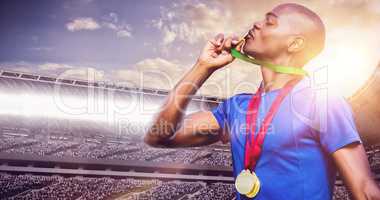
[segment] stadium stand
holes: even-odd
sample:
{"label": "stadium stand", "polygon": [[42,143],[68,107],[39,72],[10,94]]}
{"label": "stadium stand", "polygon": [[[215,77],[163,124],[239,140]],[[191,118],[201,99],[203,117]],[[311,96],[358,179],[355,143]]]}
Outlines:
{"label": "stadium stand", "polygon": [[52,199],[108,199],[112,198],[115,199],[120,198],[131,200],[152,200],[181,199],[200,199],[209,200],[213,199],[218,200],[233,198],[233,185],[224,183],[213,183],[209,184],[201,182],[167,181],[163,181],[155,179],[147,180],[142,180],[129,178],[125,179],[118,179],[106,177],[98,178],[92,178],[79,176],[73,177],[50,176],[23,174],[25,175],[15,175],[0,173],[0,185],[2,189],[0,193],[1,199],[19,200]]}
{"label": "stadium stand", "polygon": [[[0,199],[131,199],[200,199],[211,200],[234,199],[235,191],[233,183],[223,178],[226,174],[230,176],[232,159],[228,144],[219,143],[203,147],[171,149],[152,148],[141,141],[144,130],[145,118],[129,123],[111,125],[103,122],[82,119],[52,118],[41,115],[32,117],[2,112],[0,116],[0,166],[12,167],[17,165],[26,171],[6,171],[0,172]],[[160,102],[167,91],[148,89],[143,90],[118,86],[114,84],[89,83],[73,80],[61,80],[51,77],[8,72],[0,72],[0,93],[16,95],[25,94],[36,94],[51,97],[58,84],[61,95],[73,97],[88,98],[90,86],[95,94],[107,90],[105,94],[113,96],[117,101],[123,99],[128,102],[121,104],[125,106],[133,99],[138,102]],[[377,175],[380,169],[380,145],[373,145],[366,148],[371,167]],[[192,109],[211,108],[221,99],[196,96],[190,106]],[[338,177],[333,200],[350,200],[350,194]],[[172,173],[167,177],[157,175],[152,168],[158,168],[163,162],[167,166],[182,167],[173,169],[160,169],[160,173]],[[92,168],[106,172],[101,174],[86,174],[81,171],[85,167],[88,173]],[[118,176],[123,173],[135,174],[142,172],[149,175],[135,176]],[[60,173],[50,173],[48,167],[52,169],[61,169]],[[214,176],[214,179],[207,179],[207,176]],[[41,168],[43,172],[32,170]],[[176,174],[183,174],[191,177],[180,176]],[[106,173],[115,169],[115,173]],[[198,175],[204,175],[200,180]],[[65,171],[65,167],[70,170]]]}
{"label": "stadium stand", "polygon": [[[177,181],[163,181],[156,179],[151,179],[117,178],[103,177],[99,178],[78,176],[72,177],[38,175],[24,174],[14,174],[0,173],[0,199],[19,200],[54,199],[116,199],[139,200],[164,200],[168,199],[195,200],[215,200],[234,199],[234,185],[231,183],[222,183],[218,182],[214,183]],[[333,200],[350,200],[351,198],[346,188],[339,183],[335,188]]]}
{"label": "stadium stand", "polygon": [[42,156],[71,157],[75,157],[93,159],[137,160],[141,161],[162,162],[171,162],[181,164],[192,164],[212,166],[231,166],[231,156],[230,152],[226,152],[209,148],[170,149],[153,148],[141,142],[142,140],[137,141],[131,140],[126,140],[120,143],[109,142],[108,138],[104,138],[103,141],[99,141],[80,138],[74,138],[71,140],[58,139],[39,134],[26,137],[11,136],[2,134],[0,136],[1,140],[0,145],[0,152],[22,154],[28,154]]}

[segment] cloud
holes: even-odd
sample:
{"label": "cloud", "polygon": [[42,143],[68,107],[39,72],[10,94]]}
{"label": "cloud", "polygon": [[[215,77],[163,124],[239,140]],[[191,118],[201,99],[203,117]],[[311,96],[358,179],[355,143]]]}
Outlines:
{"label": "cloud", "polygon": [[43,47],[35,47],[27,48],[27,50],[34,51],[50,51],[54,49],[51,47],[45,47],[41,46]]}
{"label": "cloud", "polygon": [[[129,87],[144,88],[151,88],[171,90],[176,84],[185,74],[191,67],[191,65],[182,64],[178,61],[165,59],[160,57],[144,59],[130,66],[116,70],[111,70],[103,71],[91,66],[77,65],[61,63],[51,63],[35,64],[26,62],[8,63],[1,63],[0,68],[23,72],[69,79],[76,79],[92,81],[101,81],[112,82]],[[255,88],[258,83],[251,80],[260,80],[258,69],[251,65],[237,61],[226,67],[219,70],[210,77],[199,90],[198,94],[203,95],[225,97],[238,93],[244,92],[248,92]]]}
{"label": "cloud", "polygon": [[87,17],[85,18],[79,18],[75,19],[72,21],[66,24],[66,28],[70,31],[72,32],[76,31],[85,30],[95,30],[100,28],[100,25],[94,19]]}
{"label": "cloud", "polygon": [[160,18],[152,20],[150,24],[153,27],[162,31],[163,39],[163,45],[168,45],[174,42],[175,40],[182,41],[192,44],[206,39],[215,35],[220,32],[223,32],[229,34],[237,32],[242,32],[247,25],[246,20],[235,20],[234,16],[228,8],[219,6],[211,6],[204,3],[194,3],[186,0],[185,3],[175,4],[168,8],[161,8],[161,14]]}
{"label": "cloud", "polygon": [[131,38],[132,36],[132,28],[130,24],[125,24],[127,23],[120,22],[119,18],[117,14],[113,12],[112,12],[107,15],[103,17],[102,26],[105,28],[111,29],[111,30],[115,31],[117,37],[122,38],[126,37],[127,38]]}
{"label": "cloud", "polygon": [[126,30],[120,30],[116,32],[118,38],[119,37],[130,37],[128,38],[132,37],[132,33],[130,31]]}
{"label": "cloud", "polygon": [[[126,85],[133,87],[146,88],[151,88],[171,90],[184,75],[191,69],[191,65],[181,64],[177,61],[169,60],[160,57],[150,58],[142,60],[127,68],[118,70],[113,70],[106,79],[121,82]],[[257,68],[252,65],[237,61],[227,67],[221,69],[214,73],[203,85],[196,94],[203,95],[225,97],[238,93],[253,91],[259,83],[251,80],[260,80],[260,74]]]}
{"label": "cloud", "polygon": [[[161,30],[164,45],[170,44],[176,41],[184,41],[193,44],[199,41],[203,41],[221,32],[228,34],[234,33],[238,35],[243,34],[248,28],[252,26],[253,22],[262,18],[266,12],[278,4],[286,2],[285,0],[269,0],[265,1],[239,0],[232,1],[226,0],[213,0],[206,3],[195,1],[183,1],[180,3],[175,3],[170,6],[161,8],[161,13],[160,17],[151,21],[150,26]],[[303,0],[296,0],[295,3],[300,3],[314,10],[321,15],[328,27],[338,27],[350,24],[355,20],[363,22],[367,24],[371,21],[377,22],[380,17],[380,1],[376,0],[329,0],[325,5],[319,2]],[[333,8],[335,12],[331,12]]]}
{"label": "cloud", "polygon": [[[320,15],[326,26],[327,36],[325,52],[308,65],[307,69],[313,70],[325,66],[329,66],[329,81],[333,87],[340,88],[340,93],[347,96],[364,83],[373,71],[379,61],[380,49],[380,38],[376,36],[380,28],[380,1],[376,0],[329,0],[324,3],[306,0],[296,0],[292,2],[305,5]],[[173,51],[179,46],[183,47],[182,42],[193,52],[199,51],[203,42],[220,32],[227,34],[233,33],[239,35],[243,34],[255,21],[263,19],[264,15],[278,4],[289,2],[285,0],[268,0],[264,1],[252,0],[233,0],[188,1],[184,0],[166,7],[162,7],[160,17],[151,21],[150,26],[161,31],[161,53]],[[217,95],[226,96],[240,92],[253,92],[255,87],[243,86],[244,82],[260,81],[261,77],[257,67],[252,66],[253,72],[246,72],[247,64],[239,61],[227,69],[218,70],[210,79],[213,83],[201,89],[205,92],[210,92],[212,87],[216,87],[218,81],[224,90],[213,94]],[[351,85],[346,80],[353,80]],[[253,73],[248,78],[247,73]]]}
{"label": "cloud", "polygon": [[111,12],[110,14],[109,12],[109,16],[111,20],[115,23],[119,22],[118,21],[118,15],[115,13]]}
{"label": "cloud", "polygon": [[96,68],[88,66],[77,65],[73,65],[61,63],[45,63],[37,66],[37,68],[38,72],[51,75],[60,77],[61,78],[65,78],[78,79],[92,81],[103,81],[105,76],[104,71],[96,69]]}
{"label": "cloud", "polygon": [[171,31],[167,28],[164,28],[163,33],[164,34],[163,43],[165,45],[169,44],[173,42],[177,36],[176,32],[175,31]]}
{"label": "cloud", "polygon": [[24,67],[12,67],[12,71],[20,72],[27,73],[33,73],[34,72],[32,68]]}
{"label": "cloud", "polygon": [[75,19],[72,21],[66,24],[66,28],[70,31],[73,32],[81,30],[94,30],[102,28],[106,28],[114,31],[115,32],[117,37],[122,38],[131,38],[132,36],[132,29],[131,25],[125,23],[121,23],[117,14],[113,12],[112,12],[105,16],[104,16],[100,22],[98,22],[92,18],[87,17],[83,17]]}
{"label": "cloud", "polygon": [[147,70],[158,70],[162,71],[166,73],[170,73],[171,76],[173,72],[174,73],[182,72],[184,68],[185,67],[180,67],[178,62],[169,61],[165,59],[158,57],[157,58],[150,59],[152,58],[145,59],[136,63],[135,66],[138,70],[142,71]]}
{"label": "cloud", "polygon": [[44,71],[53,71],[70,69],[74,68],[73,66],[65,64],[51,63],[43,63],[45,64],[38,65],[38,69]]}
{"label": "cloud", "polygon": [[[123,81],[132,85],[167,89],[171,89],[189,68],[187,58],[180,61],[176,60],[177,53],[183,55],[197,54],[200,50],[199,46],[208,38],[213,36],[219,32],[241,34],[248,28],[252,26],[253,22],[263,18],[264,14],[277,4],[289,1],[283,0],[268,0],[264,1],[252,0],[221,0],[199,1],[190,1],[184,0],[162,8],[159,17],[148,24],[162,32],[160,44],[144,42],[144,45],[152,45],[152,49],[156,48],[160,50],[170,49],[173,57],[151,57],[119,70],[113,70],[104,72],[103,76],[96,76],[108,80]],[[376,35],[380,30],[380,0],[329,0],[324,3],[306,0],[294,0],[293,2],[301,3],[317,12],[325,22],[327,29],[327,40],[325,52],[311,64],[317,67],[328,65],[339,73],[341,77],[335,78],[343,83],[362,81],[367,79],[355,76],[365,72],[370,74],[378,61],[380,53],[380,39]],[[224,97],[243,92],[254,92],[257,85],[261,78],[258,67],[236,60],[234,63],[214,73],[200,90],[200,94],[214,95]],[[129,38],[133,36],[133,29],[120,18],[116,13],[112,12],[97,21],[100,28],[106,29],[116,36]],[[62,68],[49,71],[64,71],[85,67],[69,65],[75,68]],[[73,70],[67,74],[77,74],[84,76],[82,72]],[[353,76],[344,74],[348,71],[354,71]],[[180,47],[183,52],[175,50]]]}
{"label": "cloud", "polygon": [[16,62],[4,62],[0,63],[0,67],[1,69],[5,69],[14,71],[19,72],[33,73],[34,72],[36,67],[30,63],[28,62],[23,61],[20,61]]}
{"label": "cloud", "polygon": [[163,25],[163,21],[162,18],[158,18],[160,19],[155,19],[151,21],[149,25],[150,25],[155,28],[160,29],[162,29]]}
{"label": "cloud", "polygon": [[105,27],[113,30],[117,30],[118,28],[116,24],[108,22],[103,22],[103,27]]}
{"label": "cloud", "polygon": [[162,89],[169,89],[173,88],[175,84],[181,77],[185,71],[185,67],[177,62],[175,61],[171,61],[158,57],[154,58],[150,58],[142,60],[136,63],[131,67],[124,69],[116,70],[112,71],[110,79],[128,83],[137,87],[144,87]]}

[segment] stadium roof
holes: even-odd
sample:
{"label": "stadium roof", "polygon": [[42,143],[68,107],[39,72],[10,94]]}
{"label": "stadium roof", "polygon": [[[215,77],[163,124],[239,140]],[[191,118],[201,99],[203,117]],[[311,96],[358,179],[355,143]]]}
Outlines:
{"label": "stadium roof", "polygon": [[[85,80],[65,78],[61,78],[57,77],[40,75],[41,74],[35,74],[22,72],[7,70],[0,70],[0,77],[16,78],[26,80],[55,83],[56,84],[62,84],[75,86],[100,88],[126,91],[140,93],[160,95],[166,95],[171,91],[153,88],[140,88],[127,86],[120,84],[115,84],[117,83],[103,81],[99,82],[92,82]],[[194,95],[191,99],[212,102],[219,102],[224,99],[216,97],[211,96],[201,95]]]}

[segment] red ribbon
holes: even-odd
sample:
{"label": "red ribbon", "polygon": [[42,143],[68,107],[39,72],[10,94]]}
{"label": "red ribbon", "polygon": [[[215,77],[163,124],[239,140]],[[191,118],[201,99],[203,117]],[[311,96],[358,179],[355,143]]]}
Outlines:
{"label": "red ribbon", "polygon": [[246,117],[247,130],[245,148],[245,157],[244,161],[245,169],[249,169],[253,170],[254,169],[259,158],[262,150],[262,146],[269,127],[271,123],[273,118],[278,110],[282,101],[300,79],[293,79],[286,83],[286,84],[281,90],[272,104],[268,112],[265,117],[263,122],[260,127],[257,135],[255,138],[255,134],[250,134],[252,129],[254,133],[255,131],[259,107],[263,90],[262,85],[258,88],[258,90],[252,97],[248,105]]}

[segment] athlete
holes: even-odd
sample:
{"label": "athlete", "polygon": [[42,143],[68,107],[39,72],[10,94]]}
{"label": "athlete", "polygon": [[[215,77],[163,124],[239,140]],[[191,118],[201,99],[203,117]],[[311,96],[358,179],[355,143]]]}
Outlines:
{"label": "athlete", "polygon": [[[332,199],[335,178],[338,170],[354,199],[380,199],[380,192],[371,173],[365,151],[355,126],[351,109],[345,99],[330,92],[313,88],[311,79],[301,75],[281,73],[264,66],[260,67],[263,79],[257,92],[251,94],[245,93],[235,95],[227,99],[210,111],[200,111],[184,116],[184,112],[191,98],[212,73],[232,62],[234,58],[231,54],[231,49],[235,48],[247,55],[274,65],[289,66],[300,69],[323,50],[325,41],[325,27],[319,16],[309,9],[301,5],[288,3],[279,5],[265,15],[263,20],[255,22],[247,35],[243,46],[237,44],[237,39],[220,34],[207,42],[196,63],[184,76],[170,93],[145,136],[144,141],[153,147],[186,147],[208,145],[219,141],[230,142],[235,180],[247,170],[256,177],[260,185],[256,187],[254,196],[246,195],[236,191],[237,199],[298,199],[317,200]],[[262,143],[258,142],[261,134]]]}

